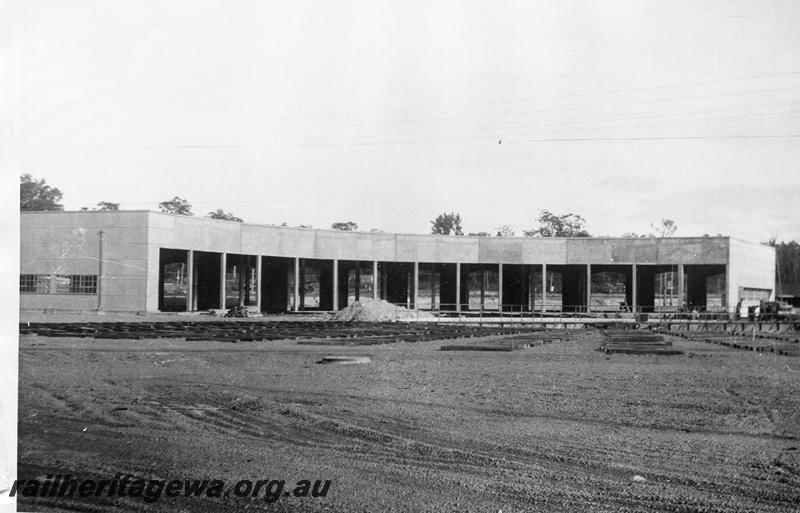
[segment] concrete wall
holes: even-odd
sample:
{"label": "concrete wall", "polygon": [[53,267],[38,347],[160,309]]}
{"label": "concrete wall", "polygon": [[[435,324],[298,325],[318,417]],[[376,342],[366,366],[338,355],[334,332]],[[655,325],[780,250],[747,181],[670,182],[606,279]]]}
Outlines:
{"label": "concrete wall", "polygon": [[396,249],[396,238],[395,234],[371,233],[351,233],[347,243],[343,244],[338,233],[327,231],[315,231],[314,255],[330,255],[330,259],[335,258],[341,260],[370,260],[389,261],[394,258]]}
{"label": "concrete wall", "polygon": [[735,239],[730,239],[730,262],[728,270],[728,308],[734,307],[738,302],[740,289],[745,288],[767,289],[771,291],[770,299],[774,299],[775,291],[775,248],[766,245],[749,243]]}
{"label": "concrete wall", "polygon": [[229,222],[193,217],[175,216],[150,212],[150,243],[159,247],[272,256],[348,260],[444,263],[572,264],[675,264],[726,264],[728,255],[728,238],[717,238],[624,239],[612,238],[507,238],[374,233],[290,228]]}
{"label": "concrete wall", "polygon": [[[98,284],[102,293],[102,309],[108,311],[137,311],[147,309],[147,278],[149,258],[147,240],[147,212],[26,212],[21,214],[20,274],[99,274],[99,231],[104,231],[103,275],[99,277]],[[94,294],[20,294],[20,309],[95,310],[98,306],[98,296]]]}
{"label": "concrete wall", "polygon": [[[51,212],[21,213],[21,273],[97,274],[98,230],[105,231],[106,264],[102,289],[105,310],[158,310],[159,249],[163,248],[309,259],[439,263],[534,264],[566,265],[570,264],[619,265],[635,264],[669,265],[678,263],[727,265],[730,257],[729,284],[729,305],[736,304],[739,286],[774,289],[774,249],[721,237],[655,239],[581,238],[508,238],[371,233],[305,229],[239,223],[142,211],[117,212]],[[95,296],[21,294],[21,308],[96,308]]]}
{"label": "concrete wall", "polygon": [[624,239],[610,238],[580,238],[566,239],[566,263],[571,264],[642,264],[665,265],[682,263],[687,264],[726,264],[728,256],[728,237],[710,237],[692,238],[684,237],[663,239],[651,238]]}

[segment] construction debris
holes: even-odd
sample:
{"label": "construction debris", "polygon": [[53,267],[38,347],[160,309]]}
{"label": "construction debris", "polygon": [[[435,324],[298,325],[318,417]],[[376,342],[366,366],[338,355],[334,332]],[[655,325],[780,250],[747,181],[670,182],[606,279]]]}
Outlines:
{"label": "construction debris", "polygon": [[370,363],[371,361],[370,357],[364,356],[351,356],[347,357],[343,356],[327,356],[316,362],[318,364],[335,364],[342,365],[357,364]]}
{"label": "construction debris", "polygon": [[410,310],[404,307],[392,304],[384,300],[362,299],[342,309],[333,315],[333,320],[337,321],[352,322],[373,322],[403,320],[434,319],[435,317],[430,313],[417,310]]}
{"label": "construction debris", "polygon": [[605,337],[599,349],[607,354],[619,353],[628,354],[678,355],[685,353],[683,351],[671,348],[672,342],[668,340],[662,335],[652,333],[639,330],[616,330],[604,332]]}
{"label": "construction debris", "polygon": [[245,318],[249,316],[249,313],[247,308],[243,306],[236,306],[231,308],[226,312],[225,317],[229,318],[234,317],[241,318]]}
{"label": "construction debris", "polygon": [[465,345],[444,345],[439,349],[442,351],[496,351],[509,352],[518,349],[530,346],[513,346],[509,344],[495,344],[473,345]]}
{"label": "construction debris", "polygon": [[475,343],[457,344],[441,345],[440,351],[511,351],[546,345],[555,342],[561,342],[562,338],[549,336],[545,334],[527,334],[513,336],[504,338],[492,343]]}

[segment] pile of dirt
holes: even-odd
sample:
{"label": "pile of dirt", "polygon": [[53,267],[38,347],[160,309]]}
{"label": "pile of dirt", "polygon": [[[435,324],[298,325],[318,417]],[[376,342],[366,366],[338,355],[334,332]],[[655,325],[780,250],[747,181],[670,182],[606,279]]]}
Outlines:
{"label": "pile of dirt", "polygon": [[356,302],[342,309],[333,315],[333,320],[349,322],[353,321],[366,322],[375,322],[401,320],[434,319],[433,315],[427,312],[416,311],[392,304],[384,300],[377,300],[365,299]]}

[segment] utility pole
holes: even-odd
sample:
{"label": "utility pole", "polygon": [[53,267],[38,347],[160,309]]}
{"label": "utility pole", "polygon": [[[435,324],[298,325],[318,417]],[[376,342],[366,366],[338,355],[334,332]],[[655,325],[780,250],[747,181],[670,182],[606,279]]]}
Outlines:
{"label": "utility pole", "polygon": [[99,237],[99,252],[98,265],[97,296],[97,310],[98,312],[102,311],[102,295],[103,273],[103,241],[104,231],[100,230],[98,233]]}

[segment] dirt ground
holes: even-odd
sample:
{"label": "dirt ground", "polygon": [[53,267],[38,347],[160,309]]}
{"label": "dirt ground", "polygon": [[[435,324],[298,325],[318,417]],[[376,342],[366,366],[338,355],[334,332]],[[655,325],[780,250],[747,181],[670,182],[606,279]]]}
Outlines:
{"label": "dirt ground", "polygon": [[[558,343],[510,352],[442,352],[441,341],[344,348],[298,345],[295,341],[222,343],[173,340],[99,340],[21,336],[20,345],[19,478],[25,480],[54,473],[108,480],[118,472],[146,479],[222,479],[231,484],[241,479],[332,480],[326,498],[283,497],[272,505],[259,498],[166,498],[148,505],[137,498],[19,498],[19,509],[34,511],[412,511],[759,511],[796,511],[800,506],[800,358],[748,352],[675,338],[674,345],[687,353],[679,356],[607,355],[597,351],[601,335],[587,330]],[[356,365],[315,365],[324,355],[369,355],[372,363]],[[647,481],[633,482],[635,474]]]}

